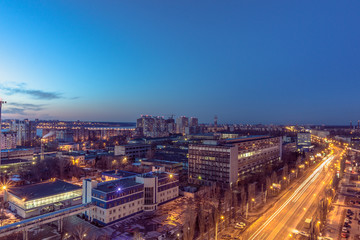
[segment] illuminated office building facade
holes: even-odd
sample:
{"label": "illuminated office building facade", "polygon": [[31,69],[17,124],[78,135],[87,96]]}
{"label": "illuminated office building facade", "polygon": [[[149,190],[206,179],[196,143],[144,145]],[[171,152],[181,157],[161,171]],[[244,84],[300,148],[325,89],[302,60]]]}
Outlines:
{"label": "illuminated office building facade", "polygon": [[239,177],[244,176],[248,173],[257,171],[266,165],[281,160],[282,145],[282,141],[280,137],[259,136],[248,136],[248,137],[229,139],[222,141],[208,141],[203,144],[189,145],[189,166],[188,171],[190,183],[205,185],[212,185],[216,183],[224,186],[228,186],[235,183]]}

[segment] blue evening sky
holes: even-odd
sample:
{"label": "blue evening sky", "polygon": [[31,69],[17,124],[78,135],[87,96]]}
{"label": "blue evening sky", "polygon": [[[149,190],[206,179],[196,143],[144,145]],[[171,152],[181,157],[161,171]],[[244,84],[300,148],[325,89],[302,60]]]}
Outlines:
{"label": "blue evening sky", "polygon": [[319,0],[315,1],[258,1],[254,0],[216,1],[207,0],[157,1],[118,1],[65,0],[61,1],[27,1],[5,0],[0,2],[0,96],[9,103],[3,108],[4,118],[32,118],[74,120],[115,121],[134,121],[140,114],[161,115],[175,114],[199,117],[199,122],[210,122],[217,113],[220,123],[288,123],[343,124],[360,119],[359,103],[360,79],[360,1]]}

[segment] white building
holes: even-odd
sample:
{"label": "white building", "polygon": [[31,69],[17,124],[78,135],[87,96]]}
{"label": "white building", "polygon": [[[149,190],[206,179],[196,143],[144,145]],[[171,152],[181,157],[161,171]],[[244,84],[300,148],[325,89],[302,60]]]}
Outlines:
{"label": "white building", "polygon": [[96,206],[91,210],[85,212],[86,219],[99,225],[107,225],[142,212],[155,210],[158,206],[172,200],[179,196],[179,187],[178,175],[164,172],[152,172],[138,175],[134,178],[127,178],[100,183],[88,179],[83,181],[83,203],[87,203],[91,202]]}
{"label": "white building", "polygon": [[9,206],[11,210],[23,218],[27,218],[43,214],[64,208],[76,205],[81,204],[82,200],[82,189],[78,186],[64,181],[58,180],[48,182],[17,187],[12,187],[7,190],[5,194],[6,199],[9,203]]}

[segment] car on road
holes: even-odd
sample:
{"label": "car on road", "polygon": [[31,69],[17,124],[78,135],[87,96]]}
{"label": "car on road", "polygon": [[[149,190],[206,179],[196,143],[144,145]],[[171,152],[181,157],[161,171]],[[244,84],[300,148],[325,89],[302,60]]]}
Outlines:
{"label": "car on road", "polygon": [[241,223],[237,223],[235,224],[241,226],[245,226],[247,225],[243,222],[239,222]]}
{"label": "car on road", "polygon": [[222,239],[230,239],[233,237],[231,235],[227,234],[226,234],[222,236]]}
{"label": "car on road", "polygon": [[344,238],[348,238],[349,235],[346,233],[341,233],[341,237]]}
{"label": "car on road", "polygon": [[299,232],[298,233],[298,234],[306,237],[309,237],[309,234],[303,231]]}
{"label": "car on road", "polygon": [[344,219],[345,223],[351,223],[350,219],[346,218],[345,217],[345,221]]}

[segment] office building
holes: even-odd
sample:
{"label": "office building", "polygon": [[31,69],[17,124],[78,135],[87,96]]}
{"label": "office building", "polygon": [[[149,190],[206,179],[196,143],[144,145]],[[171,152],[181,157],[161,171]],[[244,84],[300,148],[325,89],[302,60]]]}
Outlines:
{"label": "office building", "polygon": [[297,147],[299,151],[309,151],[309,150],[311,147],[311,133],[309,132],[300,132],[298,133],[297,134]]}
{"label": "office building", "polygon": [[92,203],[96,206],[91,210],[85,212],[86,219],[97,224],[102,226],[107,225],[145,211],[154,211],[158,206],[178,197],[179,193],[178,184],[179,186],[178,176],[174,174],[163,172],[151,172],[149,173],[136,175],[135,179],[131,176],[126,177],[116,180],[99,183],[93,180],[88,179],[83,181],[83,203]]}
{"label": "office building", "polygon": [[151,149],[151,145],[147,144],[128,144],[124,145],[114,146],[114,155],[117,156],[125,156],[131,159],[139,158],[144,157],[146,156],[147,152]]}
{"label": "office building", "polygon": [[221,141],[211,140],[204,140],[202,144],[193,144],[189,146],[189,165],[188,170],[189,178],[189,182],[194,184],[207,185],[219,184],[225,187],[235,183],[238,179],[240,177],[246,176],[246,174],[260,170],[266,165],[281,160],[282,144],[281,137],[257,136],[248,136],[240,138],[230,139]]}

